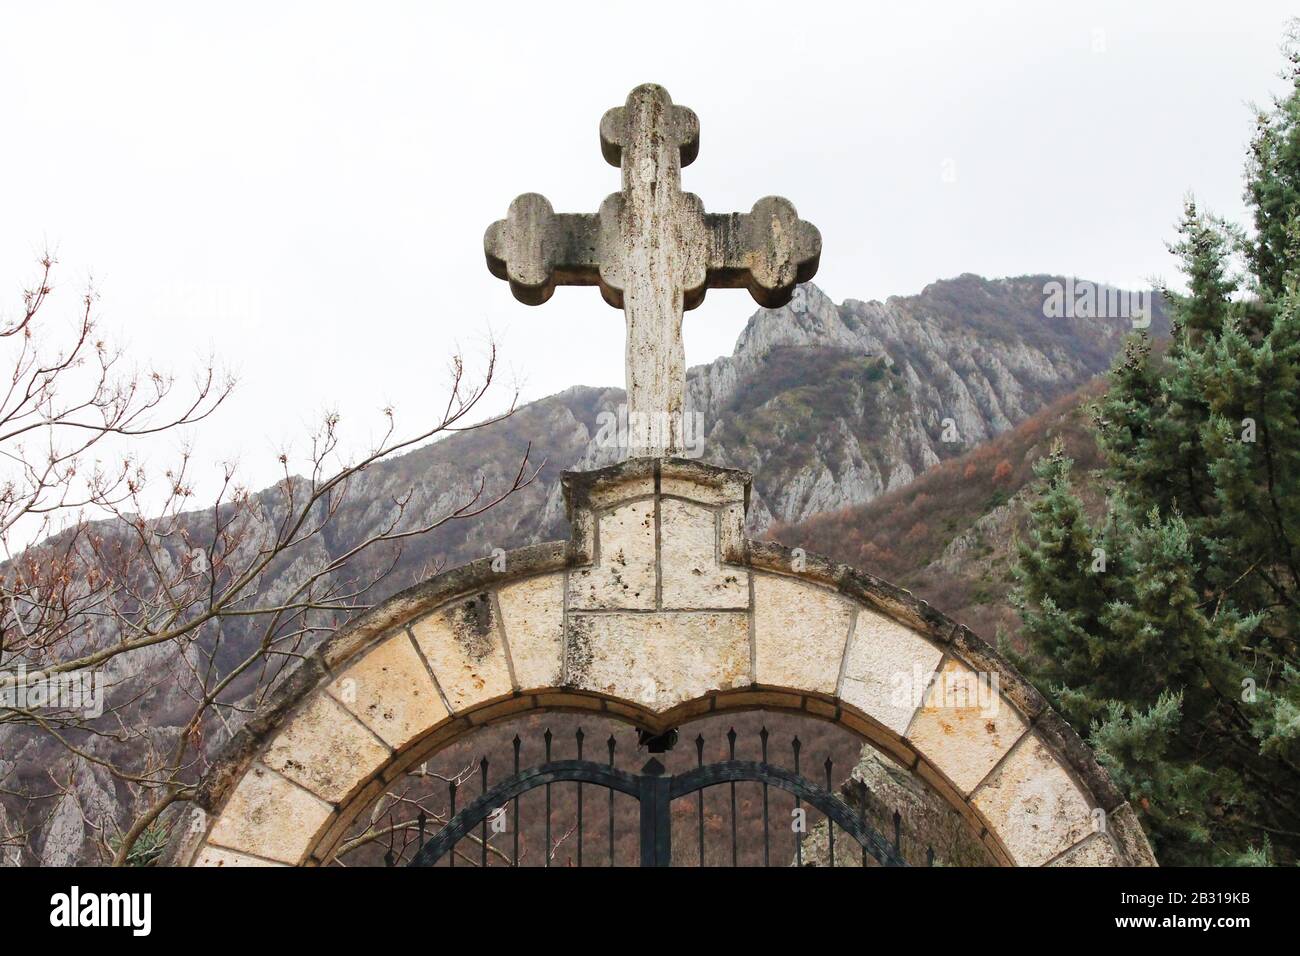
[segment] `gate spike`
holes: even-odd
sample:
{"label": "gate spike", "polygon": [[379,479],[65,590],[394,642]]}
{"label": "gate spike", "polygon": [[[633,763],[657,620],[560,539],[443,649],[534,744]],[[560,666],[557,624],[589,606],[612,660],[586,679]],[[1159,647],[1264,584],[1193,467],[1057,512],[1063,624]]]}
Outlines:
{"label": "gate spike", "polygon": [[[580,779],[577,784],[577,839],[576,843],[577,865],[580,869],[583,865],[583,784]],[[580,725],[575,732],[575,736],[578,761],[583,760],[583,743],[585,735]]]}
{"label": "gate spike", "polygon": [[[736,782],[733,780],[729,782],[730,802],[731,844],[731,863],[733,867],[738,866],[738,835]],[[736,733],[733,726],[727,734],[730,759],[735,760],[735,747]]]}
{"label": "gate spike", "polygon": [[[796,776],[800,774],[800,759],[801,743],[797,735],[792,738],[792,745],[794,768]],[[796,843],[796,867],[803,867],[802,846],[804,833],[800,830],[795,833]],[[802,806],[801,799],[797,793],[795,799],[795,808],[799,810]]]}
{"label": "gate spike", "polygon": [[[544,785],[545,804],[544,847],[544,866],[550,868],[552,849],[551,842],[551,782]],[[551,752],[552,734],[549,726],[544,732],[545,762],[550,764],[551,758]]]}
{"label": "gate spike", "polygon": [[[517,795],[512,801],[512,853],[511,866],[518,868],[520,853],[519,849],[520,835],[519,819],[520,813],[519,798]],[[517,733],[513,739],[513,759],[514,775],[518,775],[520,771],[520,761],[521,739]]]}
{"label": "gate spike", "polygon": [[[520,864],[520,799],[517,794],[511,802],[511,830],[512,852],[510,866],[517,868]],[[513,752],[513,771],[516,776],[520,773],[520,758],[522,742],[519,734],[517,732],[512,740]]]}
{"label": "gate spike", "polygon": [[[702,869],[705,865],[705,838],[704,833],[705,829],[704,812],[704,788],[700,788],[697,792],[697,830],[698,866]],[[702,734],[698,734],[696,739],[697,759],[697,766],[703,768],[703,754],[704,740]]]}
{"label": "gate spike", "polygon": [[[770,827],[769,804],[769,786],[765,779],[762,785],[763,847],[763,863],[764,867],[770,866]],[[766,766],[768,759],[768,745],[769,733],[764,723],[759,732],[761,747],[761,764]]]}
{"label": "gate spike", "polygon": [[[615,864],[615,792],[613,788],[608,788],[608,865],[612,868]],[[612,732],[607,741],[609,761],[609,767],[613,769],[615,762],[616,739]]]}

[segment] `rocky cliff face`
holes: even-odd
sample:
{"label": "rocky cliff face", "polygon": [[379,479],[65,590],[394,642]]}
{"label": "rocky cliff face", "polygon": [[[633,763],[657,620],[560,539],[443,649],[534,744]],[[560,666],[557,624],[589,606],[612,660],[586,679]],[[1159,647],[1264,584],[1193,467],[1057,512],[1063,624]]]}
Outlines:
{"label": "rocky cliff face", "polygon": [[990,641],[1007,641],[1019,651],[1019,615],[1006,598],[1012,587],[1018,540],[1023,539],[1038,490],[1034,467],[1058,442],[1074,463],[1080,497],[1092,517],[1105,513],[1104,485],[1087,479],[1104,465],[1104,457],[1094,438],[1092,405],[1104,392],[1106,376],[1100,376],[1058,399],[1009,430],[925,471],[909,484],[866,503],[771,528],[769,534],[787,546],[804,548],[852,566],[862,567],[928,601]]}
{"label": "rocky cliff face", "polygon": [[[750,470],[756,475],[749,522],[751,532],[864,502],[909,483],[924,470],[1006,430],[1105,369],[1133,324],[1125,318],[1048,318],[1043,311],[1045,275],[994,281],[968,275],[932,284],[916,296],[893,297],[883,303],[848,300],[837,306],[811,283],[801,288],[789,307],[755,312],[730,355],[688,371],[688,406],[703,419],[702,458],[713,463]],[[600,442],[603,416],[616,416],[623,392],[578,387],[533,404],[504,428],[520,446],[527,437],[548,461],[543,484],[491,515],[467,550],[443,545],[454,560],[482,556],[487,539],[514,544],[562,534],[563,506],[557,478],[560,469],[601,467],[620,458],[620,448]],[[451,479],[446,467],[456,460],[491,466],[477,444],[481,436],[464,436],[415,453],[403,463],[426,462],[438,478]],[[1161,335],[1169,326],[1157,300],[1151,329]],[[376,472],[376,483],[387,484],[388,473]],[[406,480],[407,466],[392,471]],[[501,448],[501,435],[486,439]]]}
{"label": "rocky cliff face", "polygon": [[[748,524],[752,533],[869,501],[907,485],[927,469],[999,434],[1106,368],[1132,323],[1126,318],[1047,318],[1044,307],[1046,275],[992,281],[969,275],[934,283],[915,296],[835,304],[813,285],[803,287],[788,307],[754,313],[731,355],[689,370],[688,405],[703,418],[701,457],[711,462],[749,470],[756,474]],[[622,390],[576,387],[532,404],[493,427],[454,436],[361,474],[316,558],[325,562],[384,523],[396,498],[412,493],[411,509],[443,515],[483,480],[488,493],[509,485],[529,441],[534,462],[546,461],[536,482],[472,522],[455,522],[410,543],[384,589],[389,594],[438,569],[522,545],[564,536],[564,512],[558,479],[563,469],[601,467],[622,457],[618,444],[602,440],[623,399]],[[121,785],[83,761],[72,761],[20,730],[0,728],[0,786],[19,778],[33,780],[48,769],[75,787],[55,805],[25,807],[0,799],[0,815],[21,816],[38,830],[35,853],[46,864],[95,859],[84,822],[112,812],[124,797]],[[183,672],[166,646],[117,663],[122,687],[131,685],[132,672],[151,675],[140,709],[163,747],[184,707]],[[242,657],[251,644],[238,634],[228,635],[228,654]],[[262,587],[286,587],[295,569],[287,566],[264,582]],[[1152,331],[1168,329],[1157,300]],[[114,746],[110,738],[100,738],[90,748]],[[179,676],[174,682],[159,677],[171,669]]]}
{"label": "rocky cliff face", "polygon": [[[751,531],[867,501],[905,485],[938,461],[956,456],[1013,426],[1106,368],[1133,324],[1125,318],[1047,318],[1043,306],[1046,275],[994,281],[968,275],[932,284],[916,296],[891,298],[884,303],[849,300],[837,306],[811,284],[786,308],[754,314],[731,356],[692,370],[689,387],[694,407],[703,411],[708,429],[705,458],[755,472],[755,493],[750,518]],[[1152,328],[1158,335],[1168,331],[1163,309],[1155,302]]]}

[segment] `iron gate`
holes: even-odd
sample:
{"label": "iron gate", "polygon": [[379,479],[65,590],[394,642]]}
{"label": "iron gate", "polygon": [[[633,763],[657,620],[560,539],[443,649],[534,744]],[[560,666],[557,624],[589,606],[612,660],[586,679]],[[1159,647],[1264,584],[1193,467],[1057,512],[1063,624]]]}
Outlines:
{"label": "iron gate", "polygon": [[[449,783],[449,820],[437,833],[425,840],[426,817],[420,813],[418,850],[408,866],[433,866],[445,856],[454,867],[456,844],[478,827],[482,866],[488,865],[488,821],[511,810],[513,849],[511,866],[519,866],[519,797],[538,788],[546,788],[546,866],[550,865],[551,827],[551,786],[562,783],[577,784],[576,863],[583,866],[584,786],[593,786],[608,791],[609,865],[614,865],[615,793],[627,794],[639,803],[640,866],[669,866],[673,858],[671,808],[674,801],[696,795],[699,863],[705,865],[704,790],[717,786],[730,786],[731,863],[737,865],[738,853],[736,783],[755,782],[762,785],[763,864],[770,866],[769,789],[775,787],[793,794],[796,809],[806,804],[826,816],[829,864],[835,866],[837,828],[860,848],[862,865],[907,866],[900,850],[901,822],[897,810],[893,815],[894,839],[889,842],[867,822],[865,793],[856,811],[832,789],[833,764],[829,756],[823,765],[825,785],[816,784],[800,775],[800,743],[797,736],[791,741],[792,770],[768,763],[768,731],[760,730],[761,758],[758,762],[735,759],[736,731],[728,732],[728,760],[706,765],[703,760],[704,737],[696,737],[696,767],[672,776],[653,755],[637,774],[615,767],[616,741],[612,735],[607,742],[608,762],[602,763],[583,759],[583,731],[576,731],[577,759],[552,760],[552,732],[544,733],[545,759],[540,765],[520,770],[520,737],[514,736],[514,771],[509,778],[489,787],[489,763],[484,757],[479,764],[480,795],[462,809],[457,810],[458,782]],[[644,740],[653,754],[671,748],[677,732]],[[796,863],[802,865],[805,833],[796,832]],[[933,864],[933,850],[927,850],[927,864]],[[386,859],[390,866],[395,862],[391,852]]]}

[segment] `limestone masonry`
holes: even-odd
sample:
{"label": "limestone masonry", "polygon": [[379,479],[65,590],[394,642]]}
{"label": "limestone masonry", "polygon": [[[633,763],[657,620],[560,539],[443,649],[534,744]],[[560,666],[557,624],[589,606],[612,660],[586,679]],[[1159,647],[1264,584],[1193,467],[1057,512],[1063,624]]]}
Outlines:
{"label": "limestone masonry", "polygon": [[[1014,865],[1152,865],[1154,861],[1136,818],[1081,740],[995,651],[927,605],[869,575],[742,535],[750,476],[740,472],[674,459],[635,459],[598,471],[565,474],[572,539],[508,552],[502,570],[489,559],[446,572],[390,599],[315,649],[278,691],[271,705],[239,731],[206,779],[197,802],[198,826],[176,826],[171,860],[202,865],[315,865],[326,861],[351,822],[397,775],[476,727],[539,709],[602,712],[653,730],[669,729],[704,713],[760,707],[840,722],[926,781],[965,816],[997,860]],[[899,689],[920,674],[914,698]],[[966,693],[984,679],[985,693]]]}

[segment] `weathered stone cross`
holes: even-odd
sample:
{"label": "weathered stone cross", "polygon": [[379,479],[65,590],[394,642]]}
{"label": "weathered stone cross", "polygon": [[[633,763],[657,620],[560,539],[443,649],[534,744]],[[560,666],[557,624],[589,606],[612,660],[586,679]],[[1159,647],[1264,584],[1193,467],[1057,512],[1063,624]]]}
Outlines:
{"label": "weathered stone cross", "polygon": [[665,88],[648,83],[631,91],[624,106],[608,110],[600,124],[601,151],[609,164],[622,167],[622,191],[606,197],[597,214],[556,214],[548,200],[536,192],[520,195],[510,205],[507,217],[490,225],[483,241],[491,274],[508,281],[517,300],[534,306],[548,301],[556,285],[599,285],[604,300],[627,315],[626,366],[629,422],[637,435],[630,454],[673,456],[683,449],[685,374],[681,325],[684,311],[699,306],[708,287],[747,288],[760,305],[773,309],[789,302],[796,284],[811,279],[818,267],[821,241],[817,228],[799,218],[791,202],[771,195],[756,202],[750,213],[706,214],[698,196],[680,191],[681,169],[697,158],[700,122],[690,109],[673,104]]}

